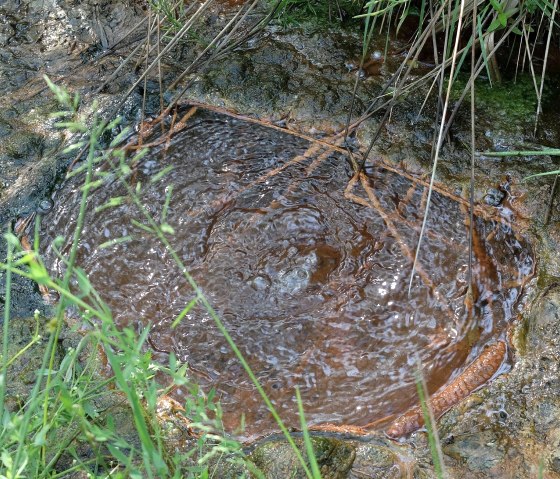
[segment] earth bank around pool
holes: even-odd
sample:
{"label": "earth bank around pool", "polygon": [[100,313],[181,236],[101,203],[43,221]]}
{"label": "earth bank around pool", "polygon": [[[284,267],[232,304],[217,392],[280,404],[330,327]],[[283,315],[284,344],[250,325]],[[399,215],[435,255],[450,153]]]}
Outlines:
{"label": "earth bank around pool", "polygon": [[[527,175],[557,168],[551,157],[497,159],[481,156],[477,160],[475,200],[488,203],[508,190],[507,202],[532,238],[540,262],[532,292],[525,302],[529,305],[514,327],[515,360],[513,369],[453,408],[438,422],[444,457],[450,477],[495,478],[517,478],[536,477],[541,463],[548,478],[560,477],[560,247],[560,212],[554,206],[549,227],[543,227],[543,205],[547,203],[552,183],[548,177],[522,182]],[[335,30],[307,31],[295,29],[289,32],[272,26],[246,49],[240,49],[199,75],[189,98],[237,111],[242,114],[271,119],[310,134],[338,131],[344,125],[355,73],[347,70],[345,61],[358,55],[361,48],[359,34]],[[39,110],[35,101],[17,103],[13,100],[26,93],[27,76],[6,86],[4,100],[13,98],[2,115],[0,163],[12,168],[0,190],[0,216],[3,224],[37,207],[49,194],[68,160],[53,160],[59,141],[31,120],[55,106],[49,105]],[[367,441],[313,434],[324,478],[402,477],[435,478],[425,434],[420,432],[401,445],[378,435]],[[535,102],[523,98],[522,93],[503,108],[510,85],[483,92],[477,116],[477,150],[557,148],[560,140],[558,111],[554,111],[555,85],[550,85],[543,119],[536,140],[530,137]],[[422,99],[420,93],[397,106],[374,151],[392,164],[420,174],[429,172],[433,107],[416,119]],[[71,57],[80,72],[82,58],[66,49],[77,29],[70,21],[68,31],[59,35],[61,45],[47,45],[38,56],[33,28],[24,38],[7,34],[0,40],[20,54],[2,62],[22,61],[37,55],[38,68],[25,70],[38,77],[41,64],[56,52],[62,72]],[[469,135],[466,112],[452,128],[453,143],[444,147],[437,180],[459,194],[468,183],[469,154],[459,145]],[[287,444],[281,439],[270,439],[251,447],[251,460],[264,470],[267,478],[303,477]],[[399,61],[397,46],[377,76],[360,82],[357,110],[363,109]],[[142,16],[121,3],[119,16],[104,3],[99,20],[103,26],[118,18],[118,28],[126,29]],[[88,33],[78,37],[86,53],[107,41],[91,22],[85,30],[86,21],[79,26]],[[29,284],[15,297],[16,307],[31,313],[30,302],[41,303]],[[106,110],[117,101],[127,85],[124,81],[103,97]],[[375,117],[361,127],[357,135],[364,146],[377,125]],[[90,93],[95,88],[85,74],[80,80],[68,80],[70,87]],[[141,101],[137,94],[126,105],[133,113]],[[36,4],[28,3],[39,19],[44,13]],[[170,447],[182,447],[174,435],[170,435]],[[26,183],[16,190],[9,188],[16,180]],[[95,55],[83,64],[95,67]],[[29,174],[31,165],[44,166]],[[36,150],[47,159],[37,161]],[[123,75],[134,80],[133,70]],[[3,6],[2,15],[13,15]],[[92,78],[97,84],[103,75]],[[167,75],[174,74],[169,65]]]}

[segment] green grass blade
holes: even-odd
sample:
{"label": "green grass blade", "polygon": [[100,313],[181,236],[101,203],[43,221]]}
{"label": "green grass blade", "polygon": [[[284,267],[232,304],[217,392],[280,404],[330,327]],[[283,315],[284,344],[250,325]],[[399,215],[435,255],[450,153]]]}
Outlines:
{"label": "green grass blade", "polygon": [[299,387],[296,387],[296,397],[300,419],[300,423],[302,432],[303,433],[304,443],[307,455],[311,468],[311,472],[313,476],[313,479],[321,479],[321,475],[319,467],[307,425],[305,418],[304,413],[303,405],[300,392]]}
{"label": "green grass blade", "polygon": [[443,460],[443,455],[433,413],[428,402],[429,395],[425,381],[422,372],[420,361],[418,358],[418,368],[416,380],[416,386],[428,436],[428,440],[432,457],[435,472],[438,479],[444,479],[448,476],[445,471],[445,466]]}
{"label": "green grass blade", "polygon": [[0,381],[0,424],[3,423],[5,398],[6,390],[8,359],[9,327],[11,301],[11,289],[12,275],[11,268],[13,257],[13,244],[6,236],[7,248],[7,252],[6,263],[8,267],[6,271],[5,286],[4,311],[3,333],[2,352],[2,365]]}
{"label": "green grass blade", "polygon": [[499,157],[522,156],[560,156],[560,149],[548,148],[549,149],[537,150],[524,150],[508,151],[500,152],[486,151],[478,154],[490,157]]}

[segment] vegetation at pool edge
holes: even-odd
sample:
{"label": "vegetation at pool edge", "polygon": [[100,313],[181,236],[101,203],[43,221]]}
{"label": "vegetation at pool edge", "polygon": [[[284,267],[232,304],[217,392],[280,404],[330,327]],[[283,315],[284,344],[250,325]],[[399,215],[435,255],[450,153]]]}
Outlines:
{"label": "vegetation at pool edge", "polygon": [[[117,121],[107,124],[96,118],[88,128],[84,121],[76,117],[77,104],[61,88],[49,84],[66,109],[55,116],[64,119],[62,126],[75,133],[83,133],[82,140],[71,149],[88,145],[88,157],[80,168],[85,171],[85,183],[82,188],[82,199],[71,251],[68,259],[59,254],[67,267],[63,279],[54,279],[50,277],[37,251],[38,239],[36,227],[35,248],[32,252],[24,250],[16,237],[10,233],[5,236],[8,246],[7,260],[0,267],[6,274],[6,290],[11,291],[11,274],[18,274],[59,293],[60,297],[54,318],[40,327],[48,341],[34,387],[24,407],[13,412],[4,407],[0,412],[3,426],[0,431],[2,477],[14,479],[20,477],[57,477],[78,470],[90,473],[101,468],[104,476],[110,473],[112,477],[212,477],[211,462],[222,456],[228,461],[242,465],[258,477],[262,476],[244,457],[240,444],[226,437],[221,426],[221,408],[212,400],[213,392],[206,395],[186,378],[187,365],[179,366],[173,356],[168,367],[154,363],[150,354],[143,351],[148,332],[148,327],[139,336],[129,329],[119,331],[115,326],[110,312],[80,269],[75,266],[75,255],[84,220],[88,194],[102,183],[93,176],[93,166],[116,155],[120,160],[118,173],[122,180],[130,169],[115,149],[104,150],[99,139],[116,125]],[[191,393],[186,402],[186,411],[193,429],[201,434],[193,450],[175,454],[166,450],[161,429],[156,416],[157,398],[166,392],[155,381],[156,372],[164,373],[176,384],[188,387]],[[142,450],[137,450],[116,430],[111,418],[96,410],[94,401],[104,394],[111,383],[123,393],[130,408]],[[58,367],[55,362],[58,339],[64,324],[64,312],[69,307],[79,308],[81,318],[91,329],[86,333],[76,349],[68,351]],[[7,379],[10,296],[9,292],[6,296],[3,340],[1,404],[5,403]],[[94,379],[97,346],[102,346],[114,374],[112,378]],[[72,449],[77,437],[89,443],[96,457],[85,463]],[[77,465],[53,475],[57,462],[66,453],[72,454]],[[93,352],[85,368],[81,369],[77,355],[87,347]],[[165,225],[151,224],[166,241]],[[112,148],[125,136],[124,132],[111,143]],[[104,447],[111,460],[106,459],[99,447]],[[77,283],[77,287],[70,287],[71,279]],[[109,465],[113,460],[118,466]],[[200,292],[198,298],[205,301]],[[142,153],[132,159],[138,160]]]}
{"label": "vegetation at pool edge", "polygon": [[[470,200],[472,204],[474,191],[475,135],[474,126],[476,106],[475,82],[485,75],[490,86],[501,82],[502,75],[496,58],[506,40],[514,44],[519,38],[519,55],[524,51],[523,66],[527,55],[536,101],[534,128],[535,135],[541,113],[548,58],[553,35],[558,33],[557,9],[559,1],[533,0],[526,2],[512,2],[493,0],[481,4],[468,0],[460,0],[456,2],[443,2],[435,6],[425,0],[366,0],[355,2],[363,11],[354,18],[364,18],[364,24],[360,70],[368,56],[374,31],[385,35],[385,54],[391,36],[399,32],[406,21],[410,25],[416,24],[416,31],[406,49],[407,54],[400,67],[378,97],[372,99],[366,111],[369,117],[378,111],[385,112],[360,164],[359,169],[365,164],[379,134],[393,107],[410,92],[421,84],[431,84],[424,102],[430,97],[438,104],[433,133],[432,170],[424,217],[415,251],[415,257],[409,281],[409,294],[411,289],[429,215],[432,190],[443,144],[460,106],[470,93],[471,103],[471,123],[472,133],[469,147],[471,154],[471,185]],[[427,74],[413,80],[409,79],[412,67],[417,61],[421,51],[429,50],[429,38],[433,38],[434,65]],[[540,79],[533,64],[534,47],[541,39],[545,46],[544,60]],[[297,0],[291,0],[291,9],[310,16],[314,13]],[[359,83],[357,75],[352,103],[349,107],[346,132],[353,119],[355,99]],[[470,72],[466,84],[459,78],[470,60]],[[556,179],[552,189],[550,204],[556,188]],[[436,40],[437,34],[444,34],[444,40]],[[516,65],[516,78],[519,65],[519,56]],[[555,171],[534,176],[559,173]],[[469,259],[469,277],[472,265]]]}
{"label": "vegetation at pool edge", "polygon": [[437,479],[445,479],[448,477],[446,472],[437,426],[432,409],[428,400],[429,395],[426,383],[422,371],[422,364],[417,356],[417,364],[418,368],[415,380],[417,392],[421,408],[428,437],[428,441]]}
{"label": "vegetation at pool edge", "polygon": [[[63,289],[64,284],[45,277],[45,270],[37,256],[23,251],[13,235],[8,235],[8,257],[2,268],[6,273],[7,292],[6,296],[3,347],[3,372],[0,390],[3,403],[5,395],[5,382],[7,341],[9,328],[10,277],[11,273],[22,274],[59,291],[63,298],[54,319],[43,326],[45,336],[49,338],[45,354],[36,385],[28,402],[27,411],[40,411],[40,422],[35,422],[32,413],[17,416],[0,407],[0,413],[4,425],[0,435],[0,439],[9,436],[18,429],[16,457],[2,450],[0,458],[6,471],[6,477],[21,477],[20,467],[35,464],[35,471],[44,466],[44,471],[50,471],[68,443],[61,444],[55,455],[49,458],[46,440],[51,436],[56,420],[62,420],[64,415],[68,415],[72,422],[78,423],[82,434],[93,444],[109,444],[112,440],[112,452],[125,466],[125,471],[133,477],[136,472],[132,458],[123,454],[114,430],[110,428],[103,429],[85,410],[92,406],[86,404],[106,382],[96,383],[88,370],[78,371],[77,352],[71,352],[62,362],[64,367],[55,372],[55,348],[63,323],[61,312],[69,303],[87,308],[86,318],[96,316],[103,326],[96,334],[88,335],[80,345],[79,350],[98,343],[120,351],[135,366],[119,379],[124,381],[125,393],[136,407],[135,413],[143,413],[134,419],[142,431],[156,426],[152,423],[153,417],[144,417],[143,405],[152,406],[154,392],[150,388],[153,383],[154,366],[140,349],[147,332],[142,333],[139,344],[133,344],[138,339],[129,332],[118,332],[110,323],[110,313],[99,303],[99,309],[92,309],[79,296],[73,295],[69,288]],[[155,469],[168,467],[167,459],[161,448],[161,438],[156,430],[155,441],[141,435],[143,448],[160,448],[155,456],[145,453],[144,463]],[[200,426],[208,426],[208,412],[215,412],[219,420],[220,410],[211,411],[215,406],[199,391],[192,395],[196,400],[192,407],[201,419]],[[521,23],[515,18],[524,12],[505,12],[499,3],[491,2],[493,11],[489,11],[498,22],[494,26],[501,29]],[[400,9],[407,14],[418,14],[422,18],[421,12],[414,12],[406,8],[410,3],[392,0],[382,7],[396,17]],[[94,291],[69,258],[67,271],[68,275],[75,274],[81,289],[95,295]],[[175,365],[168,370],[160,369],[178,381],[184,381],[184,370]],[[165,225],[156,223],[158,235],[167,240],[171,232]],[[236,454],[236,446],[228,443],[221,443],[222,450]],[[211,474],[203,463],[200,471],[188,471],[202,476]],[[527,2],[522,6],[542,5],[543,12],[548,7],[546,2]],[[70,387],[60,380],[62,373],[72,380]],[[90,135],[89,146],[95,143],[99,143],[99,138]],[[30,450],[39,455],[31,457],[23,443],[30,446]],[[120,365],[119,356],[113,355],[112,360],[115,365]],[[299,0],[284,0],[285,4],[296,4]],[[88,467],[88,464],[78,464],[75,470]],[[128,380],[132,381],[138,389],[128,387]],[[382,2],[368,2],[372,9],[375,3],[382,6]],[[67,124],[69,128],[77,127],[81,123]],[[82,396],[76,395],[75,387],[81,391]],[[144,390],[141,398],[135,390]],[[485,57],[485,69],[490,70]],[[80,410],[73,405],[81,405],[84,410]],[[105,125],[100,131],[109,131]],[[220,441],[219,436],[209,439]],[[240,454],[239,461],[244,462]],[[55,410],[56,404],[61,409]],[[53,409],[56,413],[53,419]]]}
{"label": "vegetation at pool edge", "polygon": [[[356,16],[360,14],[362,10],[362,2],[355,0],[283,0],[276,20],[281,26],[286,27],[300,26],[312,28],[328,27],[334,25],[346,24],[359,25],[359,21],[356,20]],[[274,0],[267,0],[270,6],[274,4]]]}

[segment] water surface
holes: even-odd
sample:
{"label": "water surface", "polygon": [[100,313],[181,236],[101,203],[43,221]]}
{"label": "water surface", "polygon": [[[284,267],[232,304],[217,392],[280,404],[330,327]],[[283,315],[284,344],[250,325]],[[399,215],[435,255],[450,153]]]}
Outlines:
{"label": "water surface", "polygon": [[[518,311],[522,280],[532,272],[533,261],[524,243],[504,222],[476,220],[475,304],[471,316],[465,304],[467,288],[467,224],[464,207],[436,192],[433,197],[428,232],[420,253],[421,270],[408,297],[407,290],[411,264],[410,251],[415,249],[426,196],[425,188],[380,167],[366,171],[374,201],[359,184],[352,193],[371,202],[369,207],[346,198],[343,193],[353,173],[343,155],[307,152],[311,145],[303,139],[227,117],[198,112],[167,146],[155,150],[134,169],[128,183],[142,185],[142,204],[159,219],[169,187],[173,188],[166,221],[176,230],[170,241],[220,316],[287,424],[298,426],[294,388],[300,386],[309,423],[334,422],[360,425],[400,412],[415,403],[414,373],[418,357],[424,366],[429,388],[432,392],[460,372],[488,340],[501,334]],[[77,261],[113,311],[116,323],[138,328],[151,323],[150,343],[156,358],[164,362],[170,351],[193,366],[193,377],[205,388],[216,387],[225,411],[225,428],[234,432],[245,415],[246,431],[238,435],[248,439],[276,430],[268,411],[207,312],[200,306],[191,309],[174,331],[169,326],[195,295],[164,248],[153,236],[132,224],[132,220],[146,222],[130,200],[115,208],[101,208],[111,197],[126,196],[126,190],[113,174],[90,197],[86,223]],[[70,239],[80,195],[77,179],[68,182],[57,194],[57,207],[43,219],[43,240],[49,265],[59,274],[63,267],[53,253],[50,244],[58,234]],[[172,172],[152,185],[149,180],[166,166],[173,166]],[[100,244],[131,235],[131,241],[104,248]],[[175,390],[178,399],[184,392]]]}

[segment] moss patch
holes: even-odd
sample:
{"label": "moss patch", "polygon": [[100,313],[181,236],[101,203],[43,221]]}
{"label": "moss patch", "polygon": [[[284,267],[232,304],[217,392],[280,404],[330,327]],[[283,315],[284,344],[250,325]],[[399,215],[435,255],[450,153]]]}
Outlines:
{"label": "moss patch", "polygon": [[[284,26],[292,26],[297,25],[312,29],[319,27],[325,27],[337,25],[342,25],[346,26],[355,25],[360,25],[360,20],[352,17],[362,12],[362,2],[354,0],[286,0],[282,11],[278,18],[278,22]],[[268,1],[271,5],[276,2]]]}

